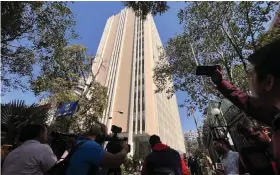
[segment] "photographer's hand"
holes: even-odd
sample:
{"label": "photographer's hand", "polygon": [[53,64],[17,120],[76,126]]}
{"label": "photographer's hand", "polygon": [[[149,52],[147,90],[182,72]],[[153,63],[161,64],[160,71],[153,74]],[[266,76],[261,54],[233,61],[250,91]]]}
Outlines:
{"label": "photographer's hand", "polygon": [[101,160],[100,164],[101,166],[105,166],[109,167],[114,168],[121,166],[121,165],[125,160],[129,151],[129,145],[127,143],[123,142],[122,142],[120,144],[122,148],[123,149],[119,152],[115,154],[113,154],[109,152],[106,151],[104,154],[103,158]]}
{"label": "photographer's hand", "polygon": [[222,67],[218,66],[216,71],[211,75],[211,80],[212,78],[213,83],[218,84],[222,81],[223,78],[221,68]]}
{"label": "photographer's hand", "polygon": [[215,170],[214,173],[214,175],[225,175],[225,173],[223,171],[219,170]]}
{"label": "photographer's hand", "polygon": [[123,142],[122,141],[121,146],[123,149],[124,150],[128,153],[130,148],[129,149],[129,145],[125,142]]}

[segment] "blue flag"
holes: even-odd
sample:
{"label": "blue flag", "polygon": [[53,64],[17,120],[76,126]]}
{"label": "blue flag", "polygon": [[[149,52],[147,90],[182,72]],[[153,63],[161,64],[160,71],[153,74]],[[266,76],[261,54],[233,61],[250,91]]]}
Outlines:
{"label": "blue flag", "polygon": [[57,117],[61,117],[70,115],[74,115],[76,112],[78,105],[78,101],[74,102],[67,103],[60,105],[57,111],[56,115]]}

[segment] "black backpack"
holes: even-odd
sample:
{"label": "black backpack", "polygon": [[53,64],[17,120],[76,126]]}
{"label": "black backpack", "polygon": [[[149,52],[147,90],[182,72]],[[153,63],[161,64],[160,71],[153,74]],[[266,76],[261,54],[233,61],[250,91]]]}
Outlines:
{"label": "black backpack", "polygon": [[148,174],[151,175],[181,175],[181,161],[180,156],[178,152],[170,148],[166,149],[168,150],[160,151],[154,151],[148,155],[146,159]]}
{"label": "black backpack", "polygon": [[159,167],[161,168],[156,168],[153,170],[153,174],[156,175],[176,175],[176,174],[172,169],[165,167]]}
{"label": "black backpack", "polygon": [[47,175],[66,175],[67,169],[69,165],[70,160],[75,151],[86,142],[81,142],[77,144],[74,147],[65,158],[65,159],[60,162],[55,164],[46,174]]}

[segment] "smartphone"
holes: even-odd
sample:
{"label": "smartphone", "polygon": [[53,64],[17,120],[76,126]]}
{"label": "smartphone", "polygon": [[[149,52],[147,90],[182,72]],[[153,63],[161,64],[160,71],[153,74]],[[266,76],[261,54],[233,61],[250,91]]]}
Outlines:
{"label": "smartphone", "polygon": [[201,76],[199,75],[204,75],[208,76],[210,75],[218,69],[218,66],[216,65],[212,66],[197,66],[196,71],[196,75]]}
{"label": "smartphone", "polygon": [[221,164],[223,163],[216,163],[215,166],[216,170],[220,170],[223,171],[224,169],[223,165]]}

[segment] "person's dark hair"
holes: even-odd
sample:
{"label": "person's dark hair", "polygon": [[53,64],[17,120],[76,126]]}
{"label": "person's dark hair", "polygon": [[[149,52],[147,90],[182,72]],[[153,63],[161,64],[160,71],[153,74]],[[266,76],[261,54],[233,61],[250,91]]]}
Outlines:
{"label": "person's dark hair", "polygon": [[96,136],[101,134],[102,132],[103,125],[99,123],[95,123],[95,124],[91,126],[91,127],[85,134],[85,136]]}
{"label": "person's dark hair", "polygon": [[248,129],[250,128],[257,129],[261,129],[262,126],[255,120],[251,118],[246,117],[238,123],[236,127],[238,133],[243,135],[247,133],[248,133]]}
{"label": "person's dark hair", "polygon": [[254,65],[254,68],[256,72],[257,76],[259,80],[262,80],[267,77],[267,75],[271,74],[272,75],[276,78],[280,78],[280,70],[279,72],[280,64],[279,52],[280,46],[280,39],[277,39],[277,40],[271,43],[264,46],[256,51],[248,57],[249,62]]}
{"label": "person's dark hair", "polygon": [[3,123],[1,123],[1,131],[7,132],[8,131],[8,127],[7,124]]}
{"label": "person's dark hair", "polygon": [[152,135],[149,139],[149,142],[152,147],[157,144],[160,143],[161,143],[160,137],[156,135]]}
{"label": "person's dark hair", "polygon": [[46,127],[42,125],[36,124],[30,124],[26,126],[25,126],[22,130],[20,134],[19,141],[21,142],[25,142],[25,141],[34,139],[39,137],[41,133],[41,132],[45,132],[46,131]]}
{"label": "person's dark hair", "polygon": [[230,149],[231,149],[231,146],[228,140],[229,139],[223,138],[215,138],[214,140],[213,138],[213,143],[215,141],[221,143],[225,145]]}

